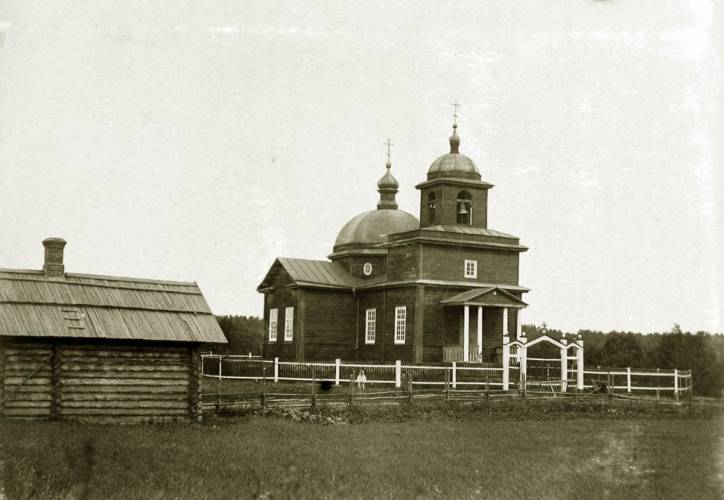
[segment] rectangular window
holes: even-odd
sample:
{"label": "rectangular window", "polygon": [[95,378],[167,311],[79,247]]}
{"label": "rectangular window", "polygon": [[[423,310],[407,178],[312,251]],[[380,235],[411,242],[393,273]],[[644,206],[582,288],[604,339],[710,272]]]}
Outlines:
{"label": "rectangular window", "polygon": [[406,324],[406,306],[400,306],[395,308],[395,333],[394,344],[405,344]]}
{"label": "rectangular window", "polygon": [[269,314],[269,341],[274,343],[277,339],[277,325],[278,311],[275,307],[274,309],[270,309]]}
{"label": "rectangular window", "polygon": [[477,278],[477,260],[465,260],[464,277],[467,278]]}
{"label": "rectangular window", "polygon": [[375,344],[376,328],[376,309],[366,309],[366,319],[365,342],[367,344]]}
{"label": "rectangular window", "polygon": [[285,310],[285,315],[284,338],[285,341],[291,341],[293,338],[293,333],[294,311],[294,307],[287,307]]}

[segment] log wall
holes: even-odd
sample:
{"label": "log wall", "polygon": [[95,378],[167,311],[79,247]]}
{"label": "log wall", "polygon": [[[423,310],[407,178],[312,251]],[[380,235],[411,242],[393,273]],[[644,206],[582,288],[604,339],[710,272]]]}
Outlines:
{"label": "log wall", "polygon": [[199,419],[199,358],[196,346],[191,347],[168,344],[129,344],[89,342],[68,342],[45,343],[13,341],[4,344],[4,359],[0,359],[4,376],[2,386],[4,402],[0,407],[5,417],[26,418],[64,418],[109,421],[146,421]]}

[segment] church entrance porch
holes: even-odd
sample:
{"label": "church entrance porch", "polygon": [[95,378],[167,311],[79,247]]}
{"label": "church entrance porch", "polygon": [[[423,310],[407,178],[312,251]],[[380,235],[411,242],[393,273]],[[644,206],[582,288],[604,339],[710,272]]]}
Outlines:
{"label": "church entrance porch", "polygon": [[517,339],[521,337],[522,311],[527,305],[517,297],[506,291],[496,287],[470,290],[441,301],[447,310],[445,315],[453,321],[448,321],[444,339],[443,354],[443,362],[471,362],[476,363],[485,362],[502,363],[504,337]]}

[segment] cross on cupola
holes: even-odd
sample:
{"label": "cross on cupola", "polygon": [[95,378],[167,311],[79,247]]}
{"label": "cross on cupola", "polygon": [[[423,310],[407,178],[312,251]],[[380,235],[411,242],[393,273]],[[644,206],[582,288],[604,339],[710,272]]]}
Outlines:
{"label": "cross on cupola", "polygon": [[392,143],[389,137],[385,143],[384,143],[387,147],[387,165],[386,163],[387,168],[391,168],[391,146],[395,145]]}
{"label": "cross on cupola", "polygon": [[454,120],[453,125],[453,133],[449,140],[450,144],[450,153],[455,154],[459,153],[459,149],[460,139],[456,131],[457,127],[458,109],[462,106],[456,101],[450,105],[454,108],[453,117]]}
{"label": "cross on cupola", "polygon": [[387,154],[386,173],[378,182],[378,191],[380,194],[380,199],[377,205],[377,209],[397,209],[398,207],[395,198],[399,185],[395,178],[391,175],[391,146],[395,145],[389,139],[384,143],[387,147]]}
{"label": "cross on cupola", "polygon": [[454,109],[453,117],[454,119],[453,127],[455,128],[457,127],[457,123],[458,113],[457,115],[458,108],[462,107],[463,106],[456,101],[458,100],[455,100],[455,102],[450,104]]}

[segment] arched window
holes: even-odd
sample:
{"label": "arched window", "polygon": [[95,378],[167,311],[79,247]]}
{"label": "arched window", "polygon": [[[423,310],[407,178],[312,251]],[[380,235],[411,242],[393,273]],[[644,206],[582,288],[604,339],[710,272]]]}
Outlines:
{"label": "arched window", "polygon": [[430,192],[428,196],[428,219],[431,224],[435,224],[436,208],[436,196],[434,192]]}
{"label": "arched window", "polygon": [[457,209],[456,211],[457,215],[456,220],[458,224],[472,225],[472,197],[469,192],[465,191],[460,191],[457,196]]}

